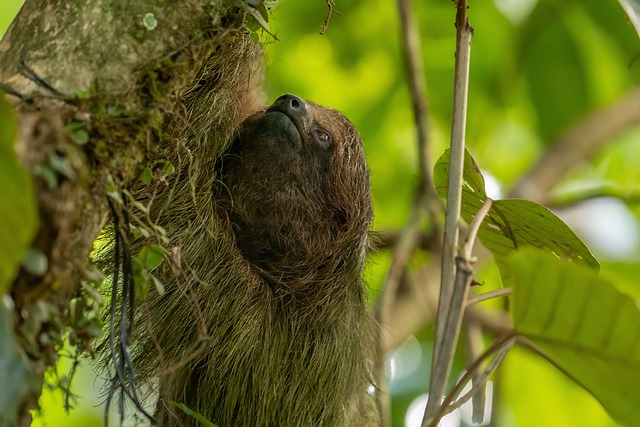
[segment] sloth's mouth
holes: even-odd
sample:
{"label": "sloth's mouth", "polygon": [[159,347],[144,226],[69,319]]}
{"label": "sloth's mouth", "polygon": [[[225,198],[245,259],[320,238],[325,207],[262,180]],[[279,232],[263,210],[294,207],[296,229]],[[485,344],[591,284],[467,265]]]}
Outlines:
{"label": "sloth's mouth", "polygon": [[302,146],[303,136],[303,126],[302,122],[299,118],[293,117],[287,112],[272,107],[266,111],[263,117],[282,138],[286,140],[293,149],[297,149]]}

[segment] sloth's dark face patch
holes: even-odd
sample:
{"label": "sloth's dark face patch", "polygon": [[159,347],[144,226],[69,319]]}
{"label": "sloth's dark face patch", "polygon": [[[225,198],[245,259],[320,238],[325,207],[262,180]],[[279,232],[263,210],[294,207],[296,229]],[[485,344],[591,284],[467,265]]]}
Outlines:
{"label": "sloth's dark face patch", "polygon": [[243,123],[240,133],[227,154],[222,160],[220,181],[214,190],[218,206],[225,210],[231,221],[238,246],[245,257],[267,278],[280,283],[293,283],[314,269],[339,268],[330,264],[338,245],[363,245],[363,239],[372,217],[369,189],[369,174],[363,152],[362,142],[355,128],[341,113],[301,99],[293,95],[283,95],[270,107],[251,116]]}

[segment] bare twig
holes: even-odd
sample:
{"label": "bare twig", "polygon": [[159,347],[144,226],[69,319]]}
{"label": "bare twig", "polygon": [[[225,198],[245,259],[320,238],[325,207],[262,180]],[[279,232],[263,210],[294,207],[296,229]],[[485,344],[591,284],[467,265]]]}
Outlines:
{"label": "bare twig", "polygon": [[402,46],[407,76],[417,133],[418,143],[420,181],[420,192],[427,194],[427,204],[435,226],[438,226],[438,219],[442,210],[442,205],[434,186],[431,172],[432,166],[429,153],[429,120],[423,64],[421,49],[419,28],[415,19],[415,15],[412,11],[412,0],[397,0],[397,4],[403,41]]}
{"label": "bare twig", "polygon": [[[480,323],[469,317],[465,316],[464,321],[466,332],[466,336],[467,360],[474,361],[481,356],[484,345],[483,331]],[[480,387],[476,394],[472,396],[472,422],[481,424],[485,417],[486,395],[486,388]],[[473,385],[481,383],[481,372],[478,370],[473,370],[471,380]]]}
{"label": "bare twig", "polygon": [[571,168],[582,160],[588,159],[616,136],[635,125],[640,124],[640,88],[632,91],[612,105],[606,107],[591,114],[569,129],[554,142],[544,153],[535,164],[516,184],[509,193],[509,197],[517,197],[529,199],[544,204],[548,199],[550,192],[559,179],[567,173]]}
{"label": "bare twig", "polygon": [[325,0],[328,7],[328,12],[324,22],[323,23],[321,27],[320,33],[322,36],[325,32],[329,24],[330,19],[333,13],[335,13],[339,15],[341,15],[341,13],[336,10],[335,9],[335,1],[333,0]]}
{"label": "bare twig", "polygon": [[[424,214],[426,203],[424,202],[425,198],[421,197],[414,206],[410,219],[400,235],[399,239],[394,251],[392,261],[383,284],[383,292],[378,303],[376,315],[382,330],[389,321],[400,281],[403,273],[417,244],[420,234],[420,221]],[[386,388],[386,378],[384,362],[384,355],[381,348],[381,354],[377,357],[376,378],[376,382],[378,387],[381,391],[379,395],[378,404],[384,427],[390,426],[390,403],[388,394]],[[382,341],[382,333],[379,340]]]}
{"label": "bare twig", "polygon": [[[452,130],[450,148],[449,183],[446,210],[442,257],[442,268],[440,292],[436,325],[436,338],[432,363],[432,376],[430,384],[430,396],[441,396],[444,389],[444,378],[448,373],[441,372],[435,377],[441,359],[440,354],[442,345],[439,341],[443,339],[447,315],[451,299],[455,277],[455,261],[459,230],[459,221],[461,206],[461,193],[463,170],[466,123],[466,109],[467,105],[470,45],[472,31],[467,19],[466,12],[467,0],[459,0],[457,4],[456,25],[457,31],[456,44]],[[435,397],[428,402],[424,421],[435,415],[439,399]]]}
{"label": "bare twig", "polygon": [[512,293],[512,288],[508,287],[509,288],[504,288],[498,289],[480,294],[470,298],[467,300],[466,307],[494,298],[508,295]]}
{"label": "bare twig", "polygon": [[384,291],[378,304],[378,320],[384,325],[389,318],[394,303],[397,290],[401,277],[409,261],[411,256],[417,245],[420,235],[420,221],[424,214],[425,208],[424,197],[417,201],[412,210],[411,216],[407,224],[400,235],[394,251],[393,257],[382,288]]}
{"label": "bare twig", "polygon": [[[433,228],[438,228],[438,220],[441,210],[441,205],[434,186],[431,174],[431,164],[428,152],[428,135],[429,131],[427,102],[425,94],[424,75],[420,45],[420,36],[417,24],[413,18],[411,0],[398,0],[397,4],[402,34],[403,49],[417,132],[419,159],[420,182],[416,198],[409,221],[401,233],[394,251],[392,262],[383,285],[384,292],[378,304],[377,318],[381,326],[388,324],[396,297],[399,282],[414,251],[420,239],[420,225],[426,211],[431,212]],[[390,406],[387,394],[383,388],[379,400],[379,405],[383,426],[390,426]],[[377,377],[378,387],[382,388],[386,381],[384,367],[384,357],[382,353],[378,358]]]}
{"label": "bare twig", "polygon": [[[436,346],[440,349],[439,353],[434,349],[429,396],[433,396],[428,402],[422,424],[423,427],[437,425],[437,416],[440,404],[438,397],[444,394],[446,384],[448,380],[458,340],[469,288],[473,274],[473,269],[471,265],[465,258],[458,256],[456,260],[456,270],[454,286],[448,311],[444,322],[443,336],[436,335]],[[435,411],[430,415],[429,410]],[[433,402],[430,409],[429,402]],[[437,321],[442,320],[438,316]]]}
{"label": "bare twig", "polygon": [[435,209],[436,203],[440,203],[434,187],[430,171],[431,167],[428,154],[428,124],[427,105],[425,96],[424,75],[419,42],[420,38],[418,27],[411,12],[412,5],[410,0],[398,0],[397,4],[402,32],[403,48],[418,138],[420,181],[417,197],[409,220],[398,240],[391,265],[383,286],[384,293],[379,304],[378,319],[383,325],[389,319],[389,315],[394,302],[399,280],[417,244],[420,230],[420,224],[425,208]]}
{"label": "bare twig", "polygon": [[[438,416],[434,421],[434,426],[443,417],[447,414],[460,407],[474,395],[480,388],[484,386],[488,378],[502,362],[506,356],[508,352],[518,339],[514,332],[510,332],[493,343],[481,356],[476,359],[444,399],[440,408]],[[474,383],[471,390],[454,402],[453,399],[459,394],[463,387],[478,371],[483,362],[494,353],[496,355],[478,378],[478,382]]]}

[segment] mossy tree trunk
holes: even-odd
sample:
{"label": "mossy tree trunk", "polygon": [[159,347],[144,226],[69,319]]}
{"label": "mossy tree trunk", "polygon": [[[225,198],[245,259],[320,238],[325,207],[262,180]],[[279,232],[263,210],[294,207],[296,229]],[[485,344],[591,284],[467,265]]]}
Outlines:
{"label": "mossy tree trunk", "polygon": [[[240,1],[224,0],[137,1],[99,0],[88,2],[53,0],[27,0],[0,43],[0,81],[24,98],[14,97],[18,135],[15,145],[18,156],[31,175],[35,186],[39,217],[38,230],[31,246],[49,261],[45,270],[35,274],[22,266],[11,288],[13,324],[19,351],[23,356],[33,381],[13,398],[14,414],[4,415],[9,423],[27,427],[31,421],[29,410],[36,408],[45,370],[55,362],[65,328],[77,326],[70,320],[69,302],[79,291],[89,269],[89,256],[94,241],[110,217],[107,201],[107,191],[128,187],[148,164],[159,141],[168,139],[165,131],[167,124],[185,119],[184,97],[202,83],[202,74],[207,72],[209,81],[224,80],[226,75],[207,68],[209,58],[232,52],[239,38],[247,39],[244,22],[247,5]],[[222,121],[231,125],[256,106],[259,69],[255,64],[235,64],[255,74],[251,85],[243,87],[210,84],[211,96],[229,100],[220,104]],[[248,61],[248,56],[230,55],[231,61]],[[86,131],[87,138],[76,138],[78,128]]]}

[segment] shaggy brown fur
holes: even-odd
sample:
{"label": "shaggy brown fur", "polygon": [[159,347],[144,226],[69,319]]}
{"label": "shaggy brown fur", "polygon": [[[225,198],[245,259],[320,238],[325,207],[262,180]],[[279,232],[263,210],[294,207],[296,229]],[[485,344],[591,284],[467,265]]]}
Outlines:
{"label": "shaggy brown fur", "polygon": [[[233,123],[239,112],[238,102],[229,105],[225,116],[212,112],[224,110],[223,100],[207,98],[207,93],[241,93],[251,89],[250,72],[240,66],[259,55],[251,45],[241,40],[226,56],[221,51],[186,102],[187,141],[160,153],[177,167],[176,178],[162,191],[152,197],[149,189],[141,188],[134,194],[151,208],[148,217],[165,229],[170,243],[164,245],[172,258],[154,272],[167,289],[162,297],[152,290],[138,309],[136,345],[132,347],[140,379],[150,381],[157,377],[159,397],[155,415],[162,426],[199,426],[198,421],[181,413],[172,402],[182,403],[222,427],[289,426],[359,426],[378,425],[374,401],[368,391],[374,344],[374,323],[367,310],[362,275],[368,229],[372,218],[368,173],[361,139],[351,123],[339,112],[288,96],[249,117],[235,133]],[[150,242],[135,242],[134,247]]]}

